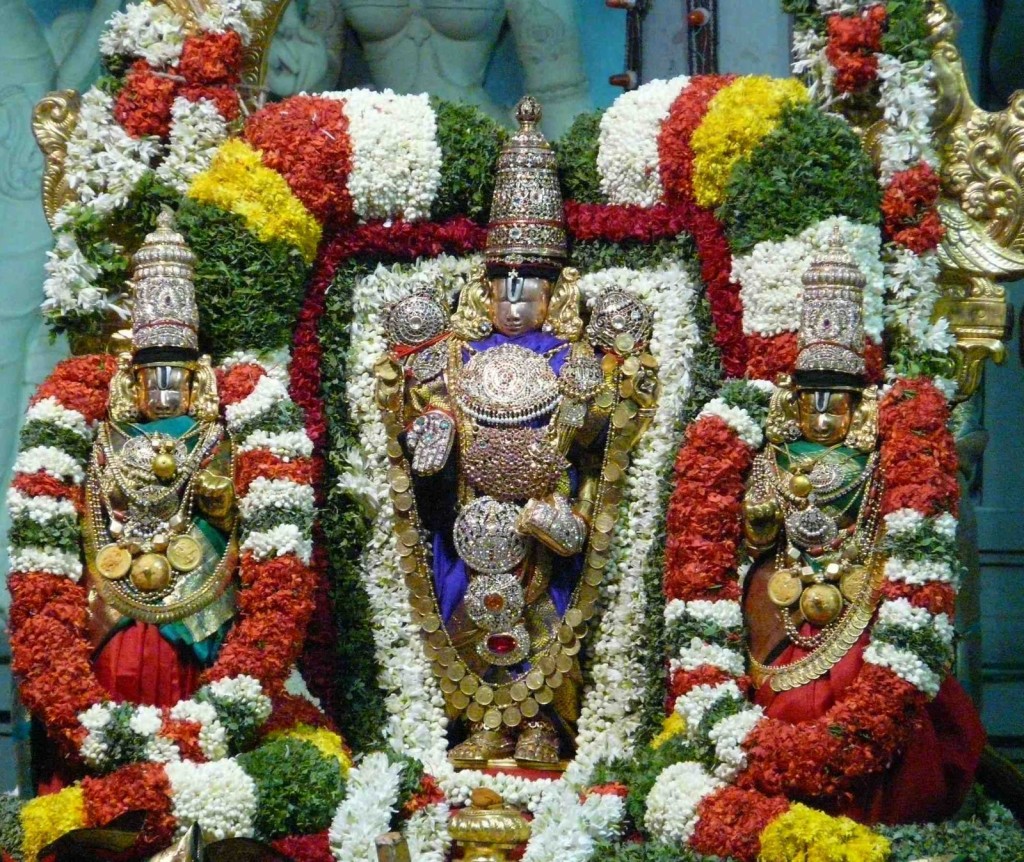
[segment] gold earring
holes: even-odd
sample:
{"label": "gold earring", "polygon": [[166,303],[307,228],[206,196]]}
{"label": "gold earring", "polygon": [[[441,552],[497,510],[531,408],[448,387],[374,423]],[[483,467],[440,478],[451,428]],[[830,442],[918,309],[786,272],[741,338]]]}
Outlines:
{"label": "gold earring", "polygon": [[798,440],[801,435],[797,402],[797,397],[791,378],[787,375],[780,375],[776,381],[776,388],[771,397],[768,415],[766,421],[765,433],[768,440],[777,445]]}
{"label": "gold earring", "polygon": [[128,423],[135,422],[139,416],[138,410],[136,386],[132,370],[131,353],[124,352],[118,355],[118,367],[109,385],[108,404],[108,411],[110,419],[117,423]]}
{"label": "gold earring", "polygon": [[470,276],[467,282],[460,292],[457,310],[451,317],[451,330],[459,338],[466,341],[474,341],[487,337],[493,330],[487,293],[488,283],[484,267],[480,265]]}
{"label": "gold earring", "polygon": [[552,292],[546,324],[550,324],[550,330],[558,337],[571,342],[578,341],[583,331],[583,323],[580,314],[579,272],[574,268],[563,268]]}
{"label": "gold earring", "polygon": [[210,356],[204,354],[195,367],[191,401],[189,411],[191,415],[200,421],[207,422],[217,421],[219,414],[219,398],[216,377],[212,369]]}
{"label": "gold earring", "polygon": [[844,442],[848,446],[863,452],[872,452],[876,447],[878,435],[878,408],[877,391],[875,387],[867,387],[861,393],[860,401],[852,415],[849,429]]}

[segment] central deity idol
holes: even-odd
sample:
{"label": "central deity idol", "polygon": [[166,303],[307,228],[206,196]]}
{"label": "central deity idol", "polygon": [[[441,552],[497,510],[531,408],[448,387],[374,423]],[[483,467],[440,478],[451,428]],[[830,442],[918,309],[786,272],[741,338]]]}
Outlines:
{"label": "central deity idol", "polygon": [[519,130],[502,152],[488,233],[485,267],[462,289],[456,312],[449,317],[444,298],[418,293],[395,304],[387,312],[389,352],[378,364],[378,400],[391,434],[392,476],[399,548],[427,650],[461,740],[449,753],[456,768],[479,768],[501,764],[548,770],[562,768],[574,737],[582,682],[579,657],[588,622],[593,616],[629,452],[649,422],[657,396],[656,362],[646,351],[651,325],[650,311],[625,293],[613,291],[598,299],[584,327],[576,271],[565,268],[566,236],[554,154],[538,128],[540,106],[529,96],[518,107]]}

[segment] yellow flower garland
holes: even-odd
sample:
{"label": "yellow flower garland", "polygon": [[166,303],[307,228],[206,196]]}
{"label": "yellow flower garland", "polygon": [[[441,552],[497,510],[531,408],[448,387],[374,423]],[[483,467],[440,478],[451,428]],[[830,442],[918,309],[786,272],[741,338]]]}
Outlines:
{"label": "yellow flower garland", "polygon": [[747,158],[776,126],[780,112],[786,104],[809,101],[805,86],[795,79],[776,79],[760,76],[746,76],[739,78],[714,96],[702,121],[692,136],[691,147],[694,154],[693,184],[696,203],[705,207],[717,207],[724,199],[725,189],[736,163],[741,159]]}
{"label": "yellow flower garland", "polygon": [[68,832],[82,828],[86,825],[84,794],[80,786],[73,786],[56,793],[40,796],[26,803],[21,810],[20,816],[23,833],[22,851],[26,862],[35,862],[42,849]]}
{"label": "yellow flower garland", "polygon": [[280,240],[298,247],[306,262],[313,262],[321,236],[321,226],[291,190],[286,180],[275,171],[264,166],[259,152],[240,139],[232,139],[223,144],[214,157],[209,168],[194,179],[187,193],[190,198],[244,217],[248,228],[263,241]]}
{"label": "yellow flower garland", "polygon": [[343,776],[347,775],[352,764],[351,759],[339,735],[324,728],[315,728],[306,724],[298,724],[287,730],[276,731],[268,735],[268,739],[283,738],[291,738],[308,742],[315,746],[325,757],[333,757],[337,759]]}
{"label": "yellow flower garland", "polygon": [[887,862],[891,854],[890,842],[884,837],[846,817],[834,817],[801,804],[796,803],[784,814],[774,820],[761,834],[761,850],[758,862]]}

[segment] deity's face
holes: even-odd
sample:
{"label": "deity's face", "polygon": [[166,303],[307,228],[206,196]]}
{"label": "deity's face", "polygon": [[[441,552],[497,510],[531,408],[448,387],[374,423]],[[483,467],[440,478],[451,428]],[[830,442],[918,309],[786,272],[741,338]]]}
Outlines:
{"label": "deity's face", "polygon": [[144,419],[151,420],[176,417],[186,414],[190,408],[193,373],[189,368],[177,366],[156,365],[137,368],[135,372],[137,405],[139,412]]}
{"label": "deity's face", "polygon": [[490,279],[491,295],[491,319],[494,329],[504,335],[512,337],[540,329],[547,317],[551,287],[551,282],[543,278],[531,277],[510,276]]}
{"label": "deity's face", "polygon": [[856,394],[849,391],[836,391],[813,389],[805,389],[798,392],[799,425],[804,438],[812,442],[828,446],[841,443],[846,437],[849,431],[855,406],[854,399]]}

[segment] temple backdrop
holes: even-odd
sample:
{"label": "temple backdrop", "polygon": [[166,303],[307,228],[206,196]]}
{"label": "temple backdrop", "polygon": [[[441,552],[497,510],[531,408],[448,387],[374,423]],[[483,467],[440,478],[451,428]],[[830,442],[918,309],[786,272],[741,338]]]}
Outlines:
{"label": "temple backdrop", "polygon": [[[39,312],[43,266],[51,238],[40,207],[39,186],[42,163],[30,134],[30,107],[48,90],[67,87],[83,90],[97,73],[97,32],[119,0],[0,0],[0,127],[0,292],[0,345],[0,482],[6,488],[20,417],[30,390],[65,352],[64,344],[48,342]],[[982,699],[984,717],[996,744],[1020,758],[1024,753],[1024,719],[1017,705],[1024,702],[1024,663],[1016,638],[1024,622],[1024,466],[1019,453],[1020,430],[1024,419],[1024,382],[1017,328],[1006,365],[987,370],[984,391],[976,404],[979,429],[988,430],[988,445],[979,467],[970,469],[971,495],[977,510],[981,569],[980,620],[964,632],[968,647],[962,654],[975,657],[960,669],[973,692]],[[983,83],[988,108],[1002,103],[1011,90],[1024,84],[1024,5],[1002,0],[952,0],[964,23],[961,45],[974,81]],[[720,65],[721,71],[788,75],[789,23],[774,1],[720,0],[721,22]],[[576,0],[591,99],[598,108],[607,105],[618,92],[607,84],[607,75],[621,70],[624,41],[621,12],[607,9],[601,0]],[[654,0],[644,28],[644,79],[686,73],[685,0]],[[331,0],[302,0],[289,37],[299,44],[335,45],[334,80],[344,86],[366,81],[367,75],[352,37],[332,30]],[[8,649],[0,635],[0,791],[16,786],[12,752],[13,735],[25,731],[24,723],[12,722]],[[501,105],[512,105],[523,89],[513,41],[504,34],[488,72],[486,91]],[[1021,312],[1024,283],[1009,288],[1018,318]],[[7,572],[6,542],[0,538],[0,571]],[[0,588],[0,620],[8,600]],[[0,536],[6,535],[6,514],[0,516]]]}

